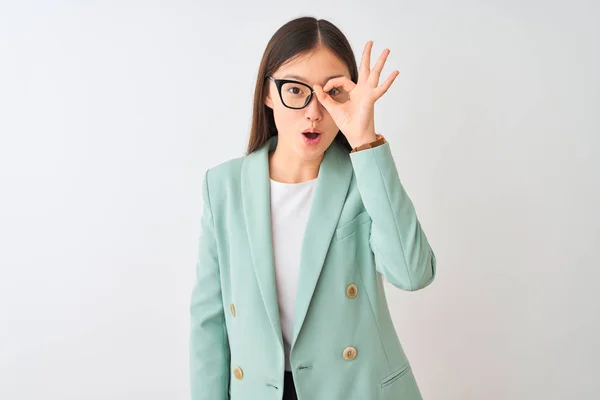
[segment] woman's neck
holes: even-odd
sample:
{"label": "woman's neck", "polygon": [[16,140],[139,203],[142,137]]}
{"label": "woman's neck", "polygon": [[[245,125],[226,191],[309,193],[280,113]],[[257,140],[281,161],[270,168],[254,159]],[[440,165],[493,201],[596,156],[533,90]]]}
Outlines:
{"label": "woman's neck", "polygon": [[323,158],[322,155],[319,159],[311,160],[300,160],[292,154],[282,154],[283,152],[277,148],[273,152],[269,153],[269,172],[270,178],[278,182],[287,183],[299,183],[315,179],[318,177],[320,165]]}

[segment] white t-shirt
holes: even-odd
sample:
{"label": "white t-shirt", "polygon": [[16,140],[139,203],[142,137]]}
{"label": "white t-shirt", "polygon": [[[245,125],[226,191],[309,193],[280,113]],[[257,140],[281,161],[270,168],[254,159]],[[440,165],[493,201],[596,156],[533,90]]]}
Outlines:
{"label": "white t-shirt", "polygon": [[285,369],[290,372],[291,368],[289,361],[290,345],[293,334],[293,325],[296,302],[297,285],[299,276],[300,256],[302,243],[305,229],[310,210],[317,178],[312,180],[298,183],[282,183],[270,179],[271,201],[271,223],[273,242],[276,284],[285,355]]}

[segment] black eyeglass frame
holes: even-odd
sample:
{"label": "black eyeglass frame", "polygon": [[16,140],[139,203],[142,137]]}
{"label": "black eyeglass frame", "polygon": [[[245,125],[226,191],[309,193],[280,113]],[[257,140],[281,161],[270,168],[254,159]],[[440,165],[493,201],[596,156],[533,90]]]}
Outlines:
{"label": "black eyeglass frame", "polygon": [[[275,83],[282,103],[285,107],[296,110],[305,108],[310,102],[315,91],[314,91],[310,85],[297,81],[293,80],[281,79],[276,79],[271,76],[265,76],[269,79]],[[303,106],[299,107],[291,107],[285,104],[282,97],[281,88],[286,83],[291,83],[298,84],[303,86],[308,87],[311,92],[308,97]]]}

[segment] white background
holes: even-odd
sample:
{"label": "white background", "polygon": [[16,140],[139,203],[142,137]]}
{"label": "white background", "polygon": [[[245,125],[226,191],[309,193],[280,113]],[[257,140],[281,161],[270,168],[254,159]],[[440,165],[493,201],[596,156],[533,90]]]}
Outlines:
{"label": "white background", "polygon": [[425,399],[591,399],[600,397],[600,260],[600,176],[598,109],[598,2],[586,1],[331,2],[313,1],[206,5],[196,1],[24,1],[0,1],[0,398],[4,400],[44,399],[77,400],[188,400],[188,305],[193,281],[201,205],[201,179],[205,169],[244,153],[249,132],[254,84],[263,50],[277,27],[303,14],[331,20],[347,35],[359,61],[366,40],[374,40],[372,63],[386,47],[391,50],[381,81],[397,68],[401,74],[376,107],[376,129],[388,138],[402,179],[438,259],[438,279],[422,292],[404,292],[385,284],[394,320]]}

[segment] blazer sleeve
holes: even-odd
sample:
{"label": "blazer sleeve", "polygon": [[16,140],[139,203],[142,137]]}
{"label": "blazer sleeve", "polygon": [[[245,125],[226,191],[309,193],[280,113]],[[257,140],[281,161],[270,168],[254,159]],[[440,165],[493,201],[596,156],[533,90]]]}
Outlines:
{"label": "blazer sleeve", "polygon": [[208,169],[203,177],[203,209],[201,217],[199,251],[196,264],[196,280],[192,291],[190,308],[191,320],[190,345],[190,358],[191,400],[225,400],[229,398],[229,372],[230,354],[221,290],[218,258],[213,216],[211,208],[208,179]]}
{"label": "blazer sleeve", "polygon": [[407,291],[416,291],[429,285],[434,279],[436,272],[436,259],[418,219],[412,202],[403,187],[388,142],[376,147],[350,153],[359,191],[366,210],[372,219],[369,243],[375,258],[377,271],[394,286]]}

